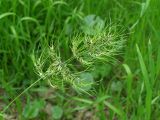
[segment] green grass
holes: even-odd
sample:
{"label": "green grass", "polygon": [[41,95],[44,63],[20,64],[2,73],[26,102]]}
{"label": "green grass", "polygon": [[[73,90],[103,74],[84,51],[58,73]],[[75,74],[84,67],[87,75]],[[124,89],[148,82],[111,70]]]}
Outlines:
{"label": "green grass", "polygon": [[[79,0],[1,0],[0,3],[0,112],[0,119],[6,118],[10,120],[12,116],[19,120],[36,119],[87,119],[114,120],[112,119],[133,120],[159,120],[160,102],[160,80],[160,23],[159,0]],[[59,85],[59,80],[56,81],[53,76],[49,78],[38,81],[39,79],[37,68],[34,66],[42,52],[46,53],[43,59],[47,58],[49,54],[45,51],[51,46],[54,45],[57,57],[60,57],[63,63],[67,60],[67,66],[72,74],[85,70],[89,70],[84,66],[79,66],[79,62],[73,58],[72,49],[72,41],[78,36],[77,40],[82,40],[84,33],[92,34],[96,31],[89,31],[94,28],[87,28],[89,23],[85,23],[85,18],[89,15],[100,16],[95,19],[96,25],[102,27],[105,22],[105,26],[117,24],[121,29],[116,31],[116,34],[121,35],[122,30],[126,37],[126,42],[119,54],[115,56],[116,60],[105,64],[101,63],[94,64],[94,70],[85,72],[82,76],[88,79],[94,79],[95,82],[89,92],[80,92],[70,85],[62,80],[58,89],[53,86],[55,80]],[[58,78],[67,79],[68,74],[57,74]],[[47,67],[52,62],[47,60],[43,70],[45,71]],[[95,51],[101,47],[93,47]],[[66,68],[59,71],[64,73]],[[57,70],[50,69],[55,73]],[[75,54],[79,57],[79,52]],[[88,89],[91,85],[87,85]],[[87,60],[89,58],[83,57]],[[97,61],[104,59],[102,58]]]}

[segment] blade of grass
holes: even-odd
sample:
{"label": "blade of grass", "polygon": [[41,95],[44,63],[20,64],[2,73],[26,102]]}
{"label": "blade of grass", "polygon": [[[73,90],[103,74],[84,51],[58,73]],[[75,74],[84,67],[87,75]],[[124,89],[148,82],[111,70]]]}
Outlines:
{"label": "blade of grass", "polygon": [[93,104],[93,101],[86,99],[75,97],[73,97],[73,100],[79,101],[85,103],[89,104]]}
{"label": "blade of grass", "polygon": [[141,11],[140,16],[141,17],[144,15],[148,8],[150,3],[150,0],[146,0],[146,2],[142,3],[141,7],[142,5],[142,7]]}
{"label": "blade of grass", "polygon": [[127,81],[127,110],[129,106],[130,99],[132,99],[132,87],[133,75],[128,65],[127,64],[123,64],[124,69],[125,68],[127,75],[127,79],[126,77]]}
{"label": "blade of grass", "polygon": [[32,21],[35,22],[38,26],[39,24],[38,20],[32,17],[24,17],[20,19],[22,20],[20,21]]}
{"label": "blade of grass", "polygon": [[3,109],[4,110],[0,112],[0,114],[1,114],[5,113],[8,108],[21,96],[25,93],[32,87],[37,84],[41,79],[42,81],[42,78],[41,78],[37,80],[28,87],[17,96]]}
{"label": "blade of grass", "polygon": [[150,40],[149,39],[148,46],[148,55],[149,59],[148,57],[149,63],[149,69],[150,67],[149,71],[152,85],[151,83],[152,87],[153,86],[155,82],[155,65],[152,55],[153,51],[152,53],[152,45]]}
{"label": "blade of grass", "polygon": [[6,12],[8,13],[4,13],[0,15],[0,20],[5,17],[9,16],[13,15],[12,16],[16,14],[12,12]]}
{"label": "blade of grass", "polygon": [[158,50],[158,54],[156,64],[156,77],[158,77],[160,72],[160,47]]}
{"label": "blade of grass", "polygon": [[142,55],[138,46],[137,44],[136,46],[137,52],[140,65],[141,70],[143,77],[144,82],[146,89],[146,93],[147,91],[146,96],[145,104],[146,110],[146,120],[150,120],[151,114],[151,106],[152,94],[152,90],[150,84],[150,83],[149,79],[150,81],[146,66],[143,59]]}
{"label": "blade of grass", "polygon": [[122,116],[123,116],[123,112],[120,112],[122,111],[116,108],[116,107],[109,103],[110,102],[105,101],[104,104],[109,108],[119,115]]}

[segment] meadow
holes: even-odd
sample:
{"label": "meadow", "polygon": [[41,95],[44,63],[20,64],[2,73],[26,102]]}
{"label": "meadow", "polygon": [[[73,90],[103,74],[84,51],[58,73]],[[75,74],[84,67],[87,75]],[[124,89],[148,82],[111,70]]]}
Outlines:
{"label": "meadow", "polygon": [[0,120],[54,120],[58,119],[65,120],[160,120],[160,29],[160,0],[0,0]]}

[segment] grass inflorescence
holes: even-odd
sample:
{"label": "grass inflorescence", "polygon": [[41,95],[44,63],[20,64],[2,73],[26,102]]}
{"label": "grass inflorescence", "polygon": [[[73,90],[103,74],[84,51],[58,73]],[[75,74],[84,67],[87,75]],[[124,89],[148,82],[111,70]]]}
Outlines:
{"label": "grass inflorescence", "polygon": [[[80,74],[87,71],[89,72],[90,71],[94,68],[96,64],[103,64],[112,63],[116,60],[115,56],[119,54],[121,51],[123,47],[126,40],[126,35],[123,33],[117,30],[115,26],[110,25],[110,26],[100,31],[93,35],[83,34],[77,35],[72,37],[71,40],[71,56],[72,57],[67,60],[62,60],[61,56],[57,54],[57,53],[54,46],[56,46],[57,45],[53,45],[45,50],[46,51],[42,51],[42,54],[36,59],[34,58],[35,67],[37,72],[40,77],[40,78],[48,80],[50,85],[53,87],[62,89],[63,88],[68,84],[77,89],[83,86],[83,87],[88,85],[88,83],[86,83],[80,80]],[[84,67],[85,69],[80,70],[82,71],[76,70],[77,72],[71,70],[71,68],[74,69],[72,68],[78,69],[74,66],[79,65],[79,68]],[[86,90],[80,89],[84,92]],[[74,62],[77,61],[76,63]]]}

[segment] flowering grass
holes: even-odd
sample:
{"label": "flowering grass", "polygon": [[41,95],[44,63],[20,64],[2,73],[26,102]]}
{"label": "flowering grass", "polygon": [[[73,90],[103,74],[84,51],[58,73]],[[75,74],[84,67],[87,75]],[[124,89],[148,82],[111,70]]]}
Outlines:
{"label": "flowering grass", "polygon": [[[160,92],[159,88],[160,68],[160,48],[159,50],[160,16],[159,8],[160,2],[157,0],[146,0],[142,1],[126,0],[115,0],[111,1],[107,0],[78,0],[56,0],[1,0],[0,3],[0,112],[0,119],[37,119],[99,119],[103,120],[110,119],[134,120],[141,119],[150,120],[159,119],[160,104],[159,100]],[[111,24],[112,23],[117,23],[117,25]]]}

